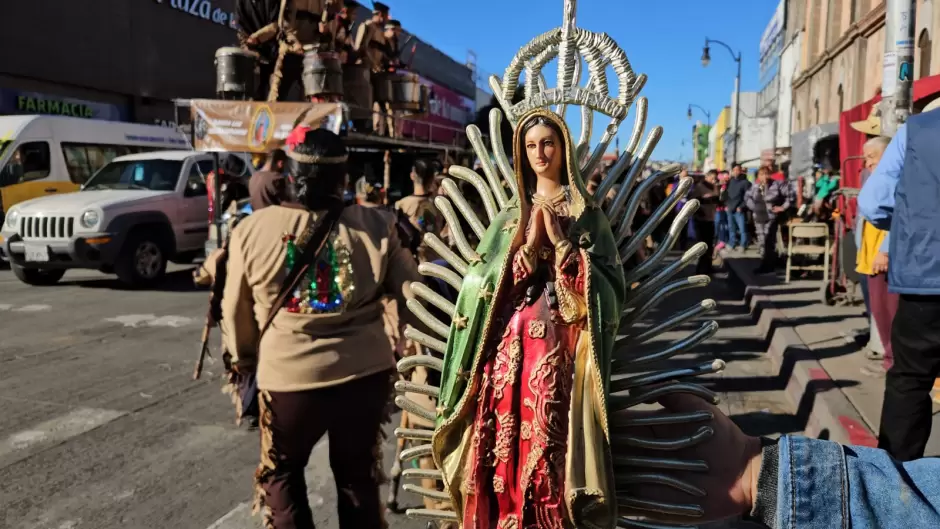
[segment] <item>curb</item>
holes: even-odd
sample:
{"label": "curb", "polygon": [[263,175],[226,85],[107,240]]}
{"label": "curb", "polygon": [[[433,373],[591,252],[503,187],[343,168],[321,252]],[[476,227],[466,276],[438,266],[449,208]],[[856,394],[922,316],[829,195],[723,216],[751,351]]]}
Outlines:
{"label": "curb", "polygon": [[786,381],[786,395],[796,409],[796,415],[805,425],[803,435],[830,440],[843,444],[877,447],[877,438],[868,428],[858,411],[841,390],[839,383],[833,380],[821,364],[813,351],[803,341],[794,328],[786,324],[789,320],[783,311],[774,305],[773,297],[760,288],[748,265],[722,250],[722,256],[729,274],[729,280],[736,281],[744,290],[744,298],[755,321],[755,325],[768,344],[768,353],[780,378]]}

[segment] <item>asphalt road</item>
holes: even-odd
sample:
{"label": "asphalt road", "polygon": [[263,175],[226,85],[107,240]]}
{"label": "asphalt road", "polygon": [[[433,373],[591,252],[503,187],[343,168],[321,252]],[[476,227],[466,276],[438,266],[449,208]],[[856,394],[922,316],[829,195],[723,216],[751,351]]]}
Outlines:
{"label": "asphalt road", "polygon": [[[119,528],[238,529],[260,527],[260,520],[249,517],[252,474],[258,458],[258,433],[234,426],[229,398],[220,393],[220,363],[208,363],[202,381],[191,381],[207,294],[192,288],[188,268],[174,268],[162,289],[151,291],[124,291],[113,278],[93,272],[69,272],[58,286],[42,288],[20,284],[8,269],[0,269],[0,506],[0,529],[115,529]],[[683,361],[699,362],[716,354],[732,362],[725,374],[713,377],[712,384],[726,395],[724,409],[752,433],[769,434],[801,430],[780,391],[759,382],[762,376],[772,380],[769,364],[760,356],[765,345],[751,336],[746,312],[719,280],[708,291],[719,303],[722,332]],[[327,461],[326,439],[316,449],[308,469],[308,486],[318,528],[336,529],[335,493]],[[682,293],[663,307],[674,310],[691,305],[701,293]],[[391,528],[418,528],[423,526],[398,515],[389,515]],[[386,467],[391,460],[393,444],[386,445]],[[418,500],[403,494],[403,503],[414,505]]]}

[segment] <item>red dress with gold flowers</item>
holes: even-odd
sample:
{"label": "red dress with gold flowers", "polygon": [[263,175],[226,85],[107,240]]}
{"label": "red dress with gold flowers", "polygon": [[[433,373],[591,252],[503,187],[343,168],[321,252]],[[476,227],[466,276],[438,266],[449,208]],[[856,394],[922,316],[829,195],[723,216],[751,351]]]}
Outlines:
{"label": "red dress with gold flowers", "polygon": [[469,529],[570,529],[564,492],[569,410],[573,379],[575,353],[585,319],[583,314],[571,314],[572,296],[584,299],[584,264],[578,251],[565,251],[557,264],[555,247],[543,246],[537,250],[524,246],[513,257],[512,304],[496,323],[505,327],[505,333],[487,349],[473,431],[465,483],[467,491],[463,527]]}

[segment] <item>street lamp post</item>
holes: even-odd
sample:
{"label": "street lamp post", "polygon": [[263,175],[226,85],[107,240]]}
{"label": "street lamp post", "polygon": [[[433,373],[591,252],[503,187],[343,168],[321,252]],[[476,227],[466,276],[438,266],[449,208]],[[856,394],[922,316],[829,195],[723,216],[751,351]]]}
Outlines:
{"label": "street lamp post", "polygon": [[734,102],[732,130],[734,131],[733,140],[733,156],[732,163],[740,163],[737,159],[738,152],[737,147],[739,131],[740,97],[741,75],[741,67],[742,61],[740,52],[735,54],[731,47],[721,41],[706,38],[701,60],[703,67],[707,67],[710,62],[710,44],[718,44],[726,48],[737,64],[737,74],[735,80],[735,100]]}
{"label": "street lamp post", "polygon": [[[687,114],[688,119],[691,120],[693,116],[692,108],[696,108],[705,114],[707,122],[707,127],[711,129],[711,119],[710,112],[706,109],[699,105],[690,103],[688,107]],[[696,128],[693,126],[693,138],[692,142],[693,148],[693,161],[697,160],[698,139],[696,136]],[[706,144],[706,150],[708,148]]]}
{"label": "street lamp post", "polygon": [[711,125],[711,121],[710,112],[704,108],[698,105],[694,104],[689,104],[687,115],[688,119],[691,120],[693,116],[692,109],[695,108],[699,110],[705,114],[707,121],[707,126],[710,127]]}

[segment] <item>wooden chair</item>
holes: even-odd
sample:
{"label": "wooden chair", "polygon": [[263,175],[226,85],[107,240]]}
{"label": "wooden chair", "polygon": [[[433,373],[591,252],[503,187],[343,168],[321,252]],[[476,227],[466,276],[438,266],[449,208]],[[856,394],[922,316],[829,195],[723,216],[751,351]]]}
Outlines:
{"label": "wooden chair", "polygon": [[[827,284],[829,273],[830,245],[829,228],[826,223],[801,223],[790,223],[789,230],[789,241],[787,250],[786,283],[790,283],[791,271],[796,270],[823,271],[823,282]],[[816,256],[823,255],[823,265],[793,265],[793,259],[794,255]],[[824,244],[813,244],[814,240],[823,239]],[[800,239],[809,240],[807,244],[800,244]]]}

